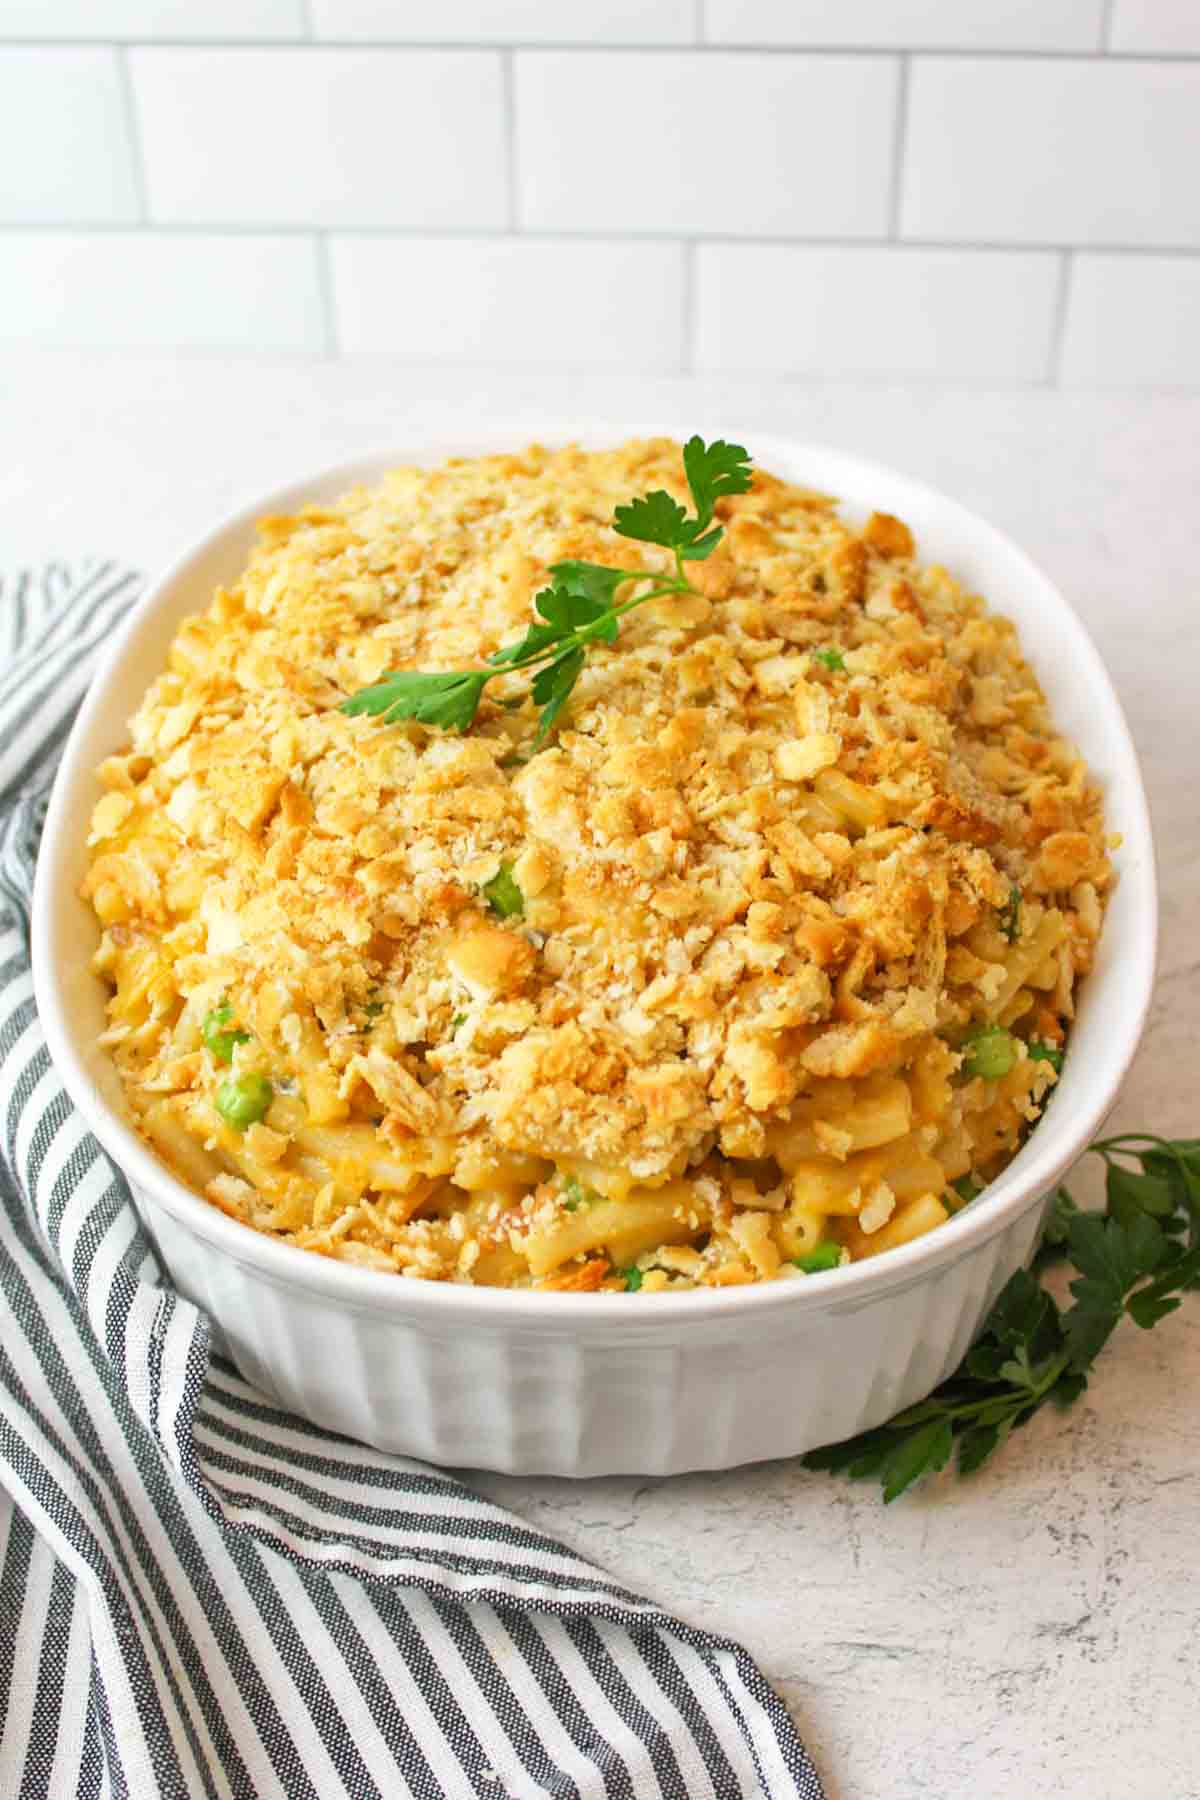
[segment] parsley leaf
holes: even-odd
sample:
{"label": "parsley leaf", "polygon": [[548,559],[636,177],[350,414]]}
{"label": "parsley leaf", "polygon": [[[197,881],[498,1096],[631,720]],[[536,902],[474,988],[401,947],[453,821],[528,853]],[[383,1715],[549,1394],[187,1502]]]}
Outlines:
{"label": "parsley leaf", "polygon": [[614,529],[624,537],[670,548],[689,544],[698,533],[696,520],[689,521],[684,507],[662,489],[616,507],[614,515]]}
{"label": "parsley leaf", "polygon": [[634,1265],[618,1272],[623,1278],[626,1291],[633,1292],[638,1290],[642,1287],[643,1279],[643,1272],[635,1265]]}
{"label": "parsley leaf", "polygon": [[896,1499],[924,1474],[936,1472],[945,1467],[953,1450],[953,1432],[949,1420],[943,1417],[931,1420],[906,1438],[902,1438],[889,1452],[880,1472],[885,1504]]}
{"label": "parsley leaf", "polygon": [[1093,1363],[1124,1316],[1148,1330],[1179,1307],[1183,1293],[1200,1286],[1200,1140],[1168,1140],[1138,1134],[1095,1142],[1091,1147],[1107,1164],[1107,1206],[1103,1214],[1081,1212],[1064,1188],[1057,1191],[1034,1266],[1063,1253],[1078,1271],[1070,1287],[1073,1304],[1063,1310],[1033,1272],[1020,1270],[1007,1282],[964,1361],[931,1395],[882,1426],[804,1456],[805,1467],[880,1481],[886,1503],[954,1459],[960,1476],[974,1473],[1046,1402],[1069,1408],[1086,1389]]}
{"label": "parsley leaf", "polygon": [[585,654],[582,646],[569,650],[537,672],[532,685],[533,697],[542,709],[538,728],[533,741],[532,750],[539,749],[553,727],[573,689],[584,664]]}
{"label": "parsley leaf", "polygon": [[752,479],[747,450],[719,439],[707,446],[698,435],[689,439],[683,451],[684,469],[697,515],[689,520],[685,508],[661,488],[616,509],[614,527],[620,535],[672,549],[683,560],[705,560],[723,536],[723,528],[709,531],[718,498],[748,491]]}
{"label": "parsley leaf", "polygon": [[843,672],[845,668],[844,656],[841,650],[835,647],[816,649],[811,653],[814,660],[820,663],[828,670],[832,672]]}
{"label": "parsley leaf", "polygon": [[1168,1176],[1155,1174],[1136,1175],[1115,1160],[1108,1168],[1106,1176],[1107,1211],[1124,1225],[1131,1225],[1138,1212],[1145,1212],[1160,1220],[1169,1219],[1175,1210],[1176,1200],[1174,1189]]}
{"label": "parsley leaf", "polygon": [[694,538],[680,549],[681,561],[691,561],[706,560],[724,535],[723,527],[719,527],[699,537]]}
{"label": "parsley leaf", "polygon": [[595,598],[585,593],[572,592],[563,587],[553,587],[544,590],[535,597],[535,606],[539,614],[564,638],[572,633],[581,634],[589,627],[594,628],[590,634],[609,642],[615,641],[618,631],[618,622],[612,615],[611,605],[602,598]]}
{"label": "parsley leaf", "polygon": [[554,579],[554,586],[568,593],[601,603],[607,609],[614,604],[617,591],[626,582],[645,579],[645,571],[613,569],[581,561],[567,560],[550,565],[549,572]]}
{"label": "parsley leaf", "polygon": [[711,523],[718,499],[747,492],[751,488],[752,478],[748,453],[742,446],[718,440],[707,446],[697,434],[685,444],[683,454],[684,468],[701,532]]}
{"label": "parsley leaf", "polygon": [[492,653],[487,659],[488,663],[496,668],[511,667],[535,658],[560,640],[564,632],[559,625],[536,621],[528,626],[523,638]]}
{"label": "parsley leaf", "polygon": [[1056,1190],[1043,1229],[1041,1240],[1036,1253],[1035,1264],[1039,1266],[1062,1257],[1066,1254],[1071,1221],[1080,1210],[1067,1190],[1061,1187]]}
{"label": "parsley leaf", "polygon": [[432,672],[400,671],[386,677],[380,682],[361,690],[341,703],[341,711],[350,715],[369,714],[381,717],[385,725],[404,717],[460,733],[473,723],[485,683],[490,677],[487,672]]}

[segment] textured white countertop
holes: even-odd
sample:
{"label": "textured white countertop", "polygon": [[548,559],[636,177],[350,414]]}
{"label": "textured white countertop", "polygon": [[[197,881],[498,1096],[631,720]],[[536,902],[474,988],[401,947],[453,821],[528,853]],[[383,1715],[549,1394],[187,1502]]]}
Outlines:
{"label": "textured white countertop", "polygon": [[[1149,1335],[1123,1326],[1086,1398],[1067,1417],[1039,1417],[973,1482],[944,1478],[884,1511],[875,1492],[779,1463],[689,1478],[572,1482],[480,1476],[489,1493],[694,1623],[742,1639],[788,1702],[836,1800],[1193,1800],[1200,1795],[1200,1578],[1200,1298]],[[624,382],[605,377],[424,373],[394,364],[9,356],[0,361],[0,567],[29,556],[101,553],[152,569],[193,533],[258,490],[354,451],[404,439],[406,415],[444,409],[452,423],[537,408],[693,420],[702,428],[772,429],[857,450],[934,482],[1012,532],[1082,612],[1120,689],[1145,766],[1159,839],[1164,931],[1157,1002],[1112,1126],[1200,1133],[1196,1056],[1200,1032],[1200,612],[1200,397],[716,382]]]}

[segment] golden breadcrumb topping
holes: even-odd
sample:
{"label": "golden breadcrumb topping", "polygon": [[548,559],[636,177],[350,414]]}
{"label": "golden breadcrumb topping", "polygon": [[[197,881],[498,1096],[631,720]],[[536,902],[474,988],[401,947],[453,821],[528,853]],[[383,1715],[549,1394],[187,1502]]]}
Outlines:
{"label": "golden breadcrumb topping", "polygon": [[[332,504],[265,521],[243,576],[179,629],[164,671],[130,723],[130,748],[104,765],[87,890],[105,928],[98,966],[115,987],[109,1042],[142,1130],[179,1172],[235,1217],[309,1247],[417,1276],[572,1288],[671,1287],[797,1274],[796,1258],[871,1254],[931,1227],[1012,1155],[1054,1081],[1078,978],[1090,965],[1110,876],[1100,801],[1074,748],[1058,736],[1013,628],[937,566],[921,566],[905,525],[880,513],[855,530],[829,499],[757,472],[750,493],[718,502],[725,540],[688,574],[700,593],[654,600],[624,620],[615,645],[595,645],[551,743],[530,755],[537,720],[524,675],[493,680],[469,734],[341,713],[343,698],[392,670],[470,668],[523,631],[550,564],[565,558],[668,572],[670,553],[625,541],[610,528],[615,504],[658,486],[687,501],[679,446],[659,438],[603,452],[547,448],[396,471]],[[249,1123],[218,1102],[222,1083],[257,1075],[268,1083]],[[485,892],[499,874],[516,884],[521,910],[501,917]]]}

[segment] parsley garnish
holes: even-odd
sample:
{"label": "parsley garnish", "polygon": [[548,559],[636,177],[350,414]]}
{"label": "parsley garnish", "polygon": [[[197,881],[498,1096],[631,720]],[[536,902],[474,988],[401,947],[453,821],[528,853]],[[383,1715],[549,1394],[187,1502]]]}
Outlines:
{"label": "parsley garnish", "polygon": [[833,647],[816,650],[812,652],[813,659],[821,664],[828,670],[832,672],[841,672],[845,670],[845,664],[843,654],[840,649]]}
{"label": "parsley garnish", "polygon": [[[498,675],[533,669],[532,696],[539,709],[539,725],[531,749],[538,750],[551,733],[578,679],[593,642],[615,643],[622,615],[661,596],[696,592],[686,578],[684,563],[708,558],[723,535],[723,526],[712,526],[717,500],[748,491],[752,481],[747,451],[719,439],[708,445],[694,435],[683,448],[684,469],[694,508],[694,516],[661,488],[615,508],[613,529],[626,539],[658,545],[674,553],[675,574],[663,578],[648,570],[611,568],[568,559],[550,566],[551,585],[535,595],[536,618],[520,640],[490,655],[486,669],[447,672],[397,671],[342,701],[341,712],[377,716],[387,725],[403,717],[459,733],[471,728],[486,684]],[[629,582],[652,585],[618,604],[617,592]]]}
{"label": "parsley garnish", "polygon": [[1009,897],[1004,907],[999,910],[999,928],[1002,934],[1010,944],[1015,943],[1020,935],[1020,926],[1022,899],[1020,890],[1014,885],[1010,887]]}
{"label": "parsley garnish", "polygon": [[617,1272],[623,1278],[626,1291],[633,1292],[638,1290],[642,1287],[643,1279],[643,1272],[637,1266],[632,1266]]}
{"label": "parsley garnish", "polygon": [[512,873],[513,863],[505,861],[501,863],[496,875],[480,889],[491,908],[499,917],[506,918],[522,914],[524,910],[524,896]]}
{"label": "parsley garnish", "polygon": [[1042,1230],[1042,1234],[1034,1259],[1034,1267],[1038,1268],[1066,1256],[1071,1222],[1080,1210],[1066,1189],[1061,1187],[1056,1190]]}
{"label": "parsley garnish", "polygon": [[879,1480],[887,1503],[924,1476],[942,1469],[954,1455],[960,1476],[973,1472],[1048,1401],[1068,1408],[1086,1388],[1092,1365],[1123,1316],[1148,1330],[1180,1305],[1182,1294],[1200,1285],[1200,1139],[1170,1141],[1138,1133],[1098,1141],[1091,1146],[1107,1165],[1105,1212],[1089,1214],[1078,1209],[1064,1188],[1057,1191],[1037,1262],[1062,1253],[1078,1272],[1070,1287],[1073,1304],[1062,1310],[1034,1273],[1018,1270],[1001,1293],[976,1343],[954,1374],[925,1399],[882,1426],[803,1457],[806,1467]]}
{"label": "parsley garnish", "polygon": [[1061,1073],[1064,1061],[1064,1051],[1046,1042],[1036,1041],[1028,1042],[1027,1049],[1028,1055],[1031,1060],[1048,1062],[1056,1073]]}
{"label": "parsley garnish", "polygon": [[354,694],[341,703],[340,711],[352,715],[364,713],[383,716],[385,724],[403,716],[450,730],[465,731],[473,721],[489,673],[482,671],[443,674],[398,672]]}

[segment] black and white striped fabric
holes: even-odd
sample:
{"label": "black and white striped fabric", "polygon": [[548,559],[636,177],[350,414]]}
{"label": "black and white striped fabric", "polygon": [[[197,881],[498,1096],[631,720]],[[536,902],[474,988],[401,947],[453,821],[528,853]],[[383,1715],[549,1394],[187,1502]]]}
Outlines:
{"label": "black and white striped fabric", "polygon": [[232,1795],[233,1800],[506,1797],[822,1798],[821,1785],[783,1707],[743,1648],[687,1627],[435,1469],[363,1448],[284,1413],[211,1352],[206,1318],[166,1283],[121,1178],[72,1109],[48,1057],[33,1001],[27,951],[28,905],[40,824],[52,771],[96,654],[139,591],[138,578],[112,564],[27,572],[0,581],[0,1485],[0,1795],[36,1799]]}

